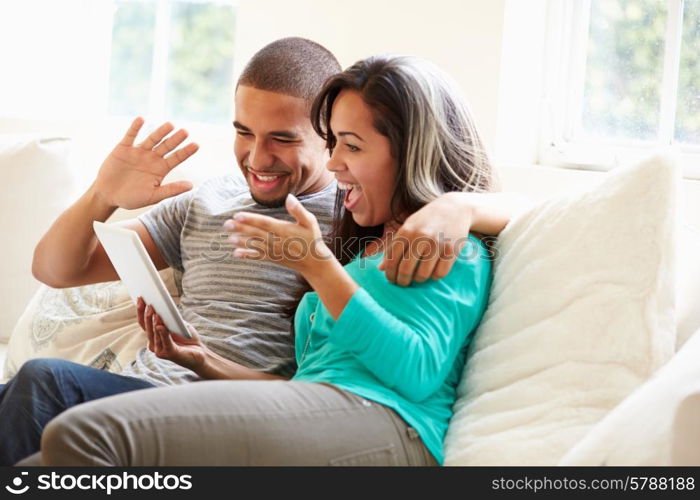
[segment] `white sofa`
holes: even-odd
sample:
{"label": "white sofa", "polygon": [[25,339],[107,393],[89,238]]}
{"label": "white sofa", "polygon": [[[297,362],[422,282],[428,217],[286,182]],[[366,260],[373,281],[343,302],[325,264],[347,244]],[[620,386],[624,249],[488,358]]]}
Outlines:
{"label": "white sofa", "polygon": [[[9,304],[0,320],[0,368],[5,361],[10,330],[18,320],[15,337],[26,336],[26,331],[37,321],[36,312],[48,303],[70,303],[70,309],[62,319],[62,325],[70,324],[76,314],[89,315],[108,335],[91,342],[91,329],[85,328],[72,339],[81,338],[80,346],[51,345],[43,352],[40,339],[13,339],[14,357],[20,360],[37,352],[91,362],[97,366],[117,371],[144,342],[133,321],[133,307],[118,283],[106,284],[94,290],[95,297],[86,297],[76,290],[53,291],[35,281],[30,274],[31,254],[35,244],[51,222],[91,180],[89,171],[95,172],[111,141],[93,140],[83,131],[71,142],[51,137],[0,135],[0,172],[12,181],[3,187],[14,196],[2,198],[0,212],[5,214],[4,233],[17,235],[5,242],[2,248],[11,248],[10,259],[3,261],[0,295],[4,304]],[[651,378],[608,416],[587,441],[594,441],[607,432],[617,433],[620,426],[628,426],[627,413],[640,408],[651,415],[647,420],[663,427],[640,441],[629,438],[628,446],[617,459],[619,463],[637,463],[629,456],[648,444],[654,449],[642,457],[646,464],[700,463],[699,441],[694,448],[684,439],[690,422],[700,420],[697,404],[664,401],[668,386],[692,387],[695,382],[700,393],[700,373],[691,366],[700,355],[700,332],[686,346],[686,350],[668,363],[670,368]],[[604,173],[540,166],[501,166],[503,189],[542,198],[572,188],[597,182]],[[212,144],[208,154],[205,139],[202,143],[205,161],[195,164],[197,169],[187,169],[174,176],[191,178],[196,184],[209,175],[236,168],[228,145]],[[677,301],[685,311],[679,321],[684,341],[700,328],[700,311],[693,305],[700,295],[700,277],[697,282],[685,280]],[[700,181],[683,180],[682,223],[700,235]],[[177,295],[177,279],[165,271],[172,294]],[[652,414],[665,404],[674,406],[656,419]],[[683,273],[688,280],[700,276],[700,267]],[[594,452],[572,459],[570,463],[584,463]],[[121,211],[114,218],[132,217],[137,213]],[[21,211],[15,206],[17,198],[27,202]],[[667,454],[671,441],[675,442],[673,456]],[[655,450],[664,448],[665,459]],[[113,138],[119,137],[115,127]],[[586,442],[579,445],[585,450]]]}

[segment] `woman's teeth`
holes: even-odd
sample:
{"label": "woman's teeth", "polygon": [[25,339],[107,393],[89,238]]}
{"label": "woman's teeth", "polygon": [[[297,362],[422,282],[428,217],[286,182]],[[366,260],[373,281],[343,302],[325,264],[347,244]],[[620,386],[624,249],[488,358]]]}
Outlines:
{"label": "woman's teeth", "polygon": [[337,184],[338,188],[342,190],[350,190],[355,189],[362,190],[361,186],[358,184],[352,184],[338,181]]}

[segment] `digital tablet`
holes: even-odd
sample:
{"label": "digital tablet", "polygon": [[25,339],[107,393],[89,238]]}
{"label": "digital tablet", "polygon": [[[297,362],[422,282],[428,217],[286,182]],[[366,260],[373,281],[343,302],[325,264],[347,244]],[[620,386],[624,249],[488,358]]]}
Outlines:
{"label": "digital tablet", "polygon": [[146,304],[152,305],[156,312],[162,319],[167,329],[188,339],[192,338],[173,300],[138,235],[135,231],[115,225],[106,224],[95,220],[93,226],[96,235],[104,248],[116,271],[126,287],[133,301],[137,303],[138,297],[142,297]]}

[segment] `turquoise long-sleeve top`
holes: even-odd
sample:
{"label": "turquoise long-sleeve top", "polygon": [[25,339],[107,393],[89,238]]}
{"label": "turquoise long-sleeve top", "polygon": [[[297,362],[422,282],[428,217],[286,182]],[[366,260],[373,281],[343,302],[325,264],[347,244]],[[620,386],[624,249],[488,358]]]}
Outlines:
{"label": "turquoise long-sleeve top", "polygon": [[445,278],[403,287],[390,283],[377,267],[382,259],[382,252],[363,258],[358,257],[344,267],[359,286],[338,318],[334,320],[315,292],[306,293],[299,305],[295,318],[297,373],[292,380],[328,383],[393,409],[417,432],[438,463],[443,463],[443,441],[452,411],[470,337],[480,321],[487,303],[491,282],[491,262],[486,248],[478,238],[470,235],[452,269]]}

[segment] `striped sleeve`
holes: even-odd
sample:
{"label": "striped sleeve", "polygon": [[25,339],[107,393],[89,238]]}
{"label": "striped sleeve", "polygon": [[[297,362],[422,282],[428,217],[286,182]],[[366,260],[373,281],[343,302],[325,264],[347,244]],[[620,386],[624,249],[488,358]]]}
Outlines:
{"label": "striped sleeve", "polygon": [[194,195],[194,189],[173,197],[164,200],[145,213],[137,217],[145,226],[168,265],[182,272],[184,271],[181,256],[181,235],[189,207]]}

